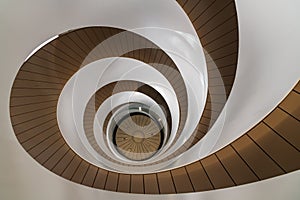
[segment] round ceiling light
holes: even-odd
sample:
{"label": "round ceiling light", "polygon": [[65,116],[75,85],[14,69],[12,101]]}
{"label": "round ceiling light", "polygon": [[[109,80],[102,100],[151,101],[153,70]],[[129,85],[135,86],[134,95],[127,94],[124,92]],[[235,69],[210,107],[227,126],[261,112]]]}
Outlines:
{"label": "round ceiling light", "polygon": [[167,129],[166,124],[163,124],[161,118],[144,105],[140,104],[133,103],[128,105],[124,108],[117,112],[111,119],[108,131],[108,144],[110,144],[110,149],[116,154],[124,159],[135,161],[140,161],[147,160],[151,158],[158,153],[163,146],[166,141],[167,137]]}

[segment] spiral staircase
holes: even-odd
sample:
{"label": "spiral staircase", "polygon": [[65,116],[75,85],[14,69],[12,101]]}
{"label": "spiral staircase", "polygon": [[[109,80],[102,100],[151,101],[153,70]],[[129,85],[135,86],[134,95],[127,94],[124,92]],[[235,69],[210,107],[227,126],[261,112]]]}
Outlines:
{"label": "spiral staircase", "polygon": [[1,151],[0,194],[1,199],[97,199],[101,198],[116,199],[262,199],[298,199],[300,195],[298,187],[300,183],[300,60],[298,55],[300,27],[297,21],[299,3],[292,0],[275,2],[271,1],[197,0],[159,1],[121,0],[61,1],[38,1],[32,0],[27,2],[1,1],[1,22],[5,28],[1,32],[2,46],[1,71],[1,119],[3,127],[0,144]]}

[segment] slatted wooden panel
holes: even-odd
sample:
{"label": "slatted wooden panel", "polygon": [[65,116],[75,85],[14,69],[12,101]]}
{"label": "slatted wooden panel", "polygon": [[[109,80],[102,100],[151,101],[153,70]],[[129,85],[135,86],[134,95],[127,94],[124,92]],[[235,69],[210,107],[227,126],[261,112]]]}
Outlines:
{"label": "slatted wooden panel", "polygon": [[176,151],[171,155],[158,162],[162,162],[170,159],[183,153],[197,143],[211,128],[220,114],[226,102],[232,88],[235,76],[237,66],[238,38],[238,26],[235,5],[233,0],[216,1],[214,0],[203,0],[183,1],[181,0],[176,2],[178,2],[184,10],[192,22],[196,30],[204,50],[208,72],[208,92],[206,104],[197,128],[189,139]]}
{"label": "slatted wooden panel", "polygon": [[[187,113],[187,95],[184,80],[183,80],[181,75],[175,64],[162,50],[156,49],[144,49],[138,53],[135,51],[130,52],[124,55],[133,58],[138,59],[146,63],[148,63],[163,74],[167,79],[173,87],[175,91],[178,98],[178,102],[180,106],[180,112],[181,120],[179,124],[178,131],[175,138],[174,143],[176,142],[185,124]],[[140,91],[148,95],[152,92],[151,91],[147,91],[147,89],[142,87],[141,86]],[[160,103],[159,101],[156,103]],[[136,56],[139,55],[139,57]]]}
{"label": "slatted wooden panel", "polygon": [[[185,85],[181,76],[172,60],[162,51],[153,44],[146,40],[142,38],[129,33],[125,33],[124,36],[114,38],[114,42],[109,42],[108,44],[100,46],[102,48],[96,48],[98,50],[103,48],[105,52],[109,52],[109,56],[114,55],[121,55],[127,57],[129,57],[140,60],[151,65],[159,71],[164,75],[166,75],[166,77],[174,87],[175,91],[176,92],[181,109],[181,114],[183,121],[180,127],[184,125],[186,113],[186,92]],[[118,48],[128,47],[126,49],[130,49],[133,44],[137,45],[137,44],[146,46],[147,48],[135,50],[129,52],[122,55],[122,51]],[[100,53],[96,51],[92,53],[98,53],[98,60],[102,56],[108,56],[108,55],[101,51]],[[86,35],[92,38],[93,34],[89,33],[91,32],[87,28]],[[78,31],[77,35],[82,36],[85,35]],[[133,41],[132,43],[128,43],[128,41]],[[100,35],[98,32],[96,34]],[[113,44],[114,46],[110,45]]]}
{"label": "slatted wooden panel", "polygon": [[[151,42],[139,36],[127,32],[122,35],[123,36],[113,37],[110,39],[114,42],[108,42],[100,45],[97,49],[92,52],[97,55],[98,55],[98,59],[103,57],[116,56],[122,56],[136,59],[144,62],[150,65],[164,75],[173,87],[177,97],[180,108],[181,116],[181,120],[179,126],[179,130],[176,134],[175,143],[178,138],[183,127],[186,119],[187,99],[187,95],[185,85],[182,77],[173,61],[163,51],[158,48]],[[102,36],[98,30],[97,34],[103,37],[103,33],[106,36],[108,31],[103,31]],[[142,49],[132,50],[136,46],[142,47]],[[79,36],[84,35],[79,32],[78,34]],[[85,33],[89,36],[90,34],[89,32]],[[125,48],[128,51],[124,51]]]}
{"label": "slatted wooden panel", "polygon": [[78,183],[97,188],[113,191],[154,194],[179,193],[210,190],[244,184],[272,177],[293,171],[300,168],[300,153],[299,149],[300,139],[299,133],[300,127],[299,104],[300,94],[298,90],[300,83],[298,83],[294,90],[263,120],[252,129],[235,141],[217,152],[199,161],[180,168],[155,174],[133,175],[120,174],[103,170],[92,165],[83,160],[69,149],[59,137],[49,136],[41,143],[31,146],[31,154],[46,167],[61,176]]}
{"label": "slatted wooden panel", "polygon": [[[58,98],[59,92],[64,84],[68,79],[79,67],[101,58],[113,56],[123,56],[137,59],[148,63],[163,74],[173,85],[181,108],[181,119],[179,129],[174,142],[177,140],[184,125],[186,116],[187,100],[185,85],[181,76],[172,60],[162,51],[149,41],[129,32],[125,33],[125,37],[115,37],[112,42],[102,43],[99,48],[94,48],[102,41],[123,31],[111,28],[84,28],[61,35],[58,39],[47,45],[30,59],[23,68],[30,66],[33,71],[29,71],[32,73],[37,73],[33,70],[42,70],[46,72],[42,74],[52,79],[47,82],[47,88],[42,88],[44,93],[45,91],[52,84],[57,84],[61,81],[60,88],[53,89],[49,88],[48,96],[56,94]],[[134,44],[144,45],[149,48],[134,50],[129,52],[119,49],[127,46],[130,51]],[[159,98],[159,103],[163,105],[164,101]],[[169,123],[171,121],[170,114],[167,114]],[[30,62],[35,62],[36,66],[32,67]],[[56,80],[57,76],[63,79],[62,81]],[[40,92],[31,91],[31,93],[35,93],[40,95]],[[33,74],[29,74],[28,81],[32,75]],[[133,42],[129,44],[127,40],[132,41]],[[19,84],[24,84],[24,80]],[[46,77],[42,77],[41,79],[46,79]],[[14,91],[17,91],[17,86]],[[146,90],[141,92],[148,92]],[[38,109],[36,111],[40,113]]]}
{"label": "slatted wooden panel", "polygon": [[237,66],[238,38],[238,26],[235,5],[233,0],[216,1],[214,0],[194,0],[190,1],[186,0],[176,0],[186,13],[192,22],[202,44],[205,54],[208,71],[208,99],[206,103],[205,109],[198,126],[198,130],[194,132],[193,136],[189,139],[179,151],[181,153],[198,142],[207,132],[212,126],[221,112],[226,102],[231,90],[234,80]]}
{"label": "slatted wooden panel", "polygon": [[145,174],[147,175],[143,175],[144,179],[144,185],[145,193],[148,194],[158,194],[160,193],[159,188],[157,177],[157,174]]}
{"label": "slatted wooden panel", "polygon": [[[191,177],[202,175],[207,178],[201,178],[205,183],[196,182],[198,179],[191,178],[191,181],[194,185],[195,191],[200,191],[212,189],[223,188],[257,181],[280,175],[286,173],[296,170],[300,168],[300,154],[299,147],[293,145],[300,141],[300,116],[295,117],[295,113],[299,113],[300,107],[300,93],[295,90],[300,85],[300,81],[295,88],[289,94],[267,117],[244,135],[232,143],[208,157],[203,159],[199,162],[186,166],[187,172]],[[289,105],[290,110],[282,109],[283,105]],[[282,124],[285,124],[284,129],[281,129],[281,134],[278,130],[278,127],[282,127]],[[290,141],[284,137],[285,134],[291,137]],[[284,117],[278,118],[281,113]],[[203,186],[199,186],[201,183]]]}
{"label": "slatted wooden panel", "polygon": [[157,125],[157,123],[148,116],[140,114],[136,114],[135,115],[127,116],[124,120],[118,122],[118,127],[114,133],[113,141],[116,146],[116,150],[122,155],[127,158],[131,160],[135,160],[139,161],[144,160],[150,158],[158,152],[161,146],[162,142],[162,138],[161,127]]}
{"label": "slatted wooden panel", "polygon": [[[77,70],[75,66],[80,66],[104,57],[122,55],[122,48],[128,44],[127,40],[133,41],[133,43],[142,43],[148,45],[149,49],[139,49],[123,54],[123,56],[130,57],[149,63],[155,63],[151,65],[163,74],[164,74],[174,87],[180,104],[181,118],[177,135],[174,142],[177,140],[184,125],[187,113],[186,109],[187,107],[186,90],[182,78],[175,65],[164,52],[158,49],[154,49],[155,45],[148,43],[144,39],[133,34],[126,34],[126,40],[119,39],[123,37],[117,37],[114,42],[106,43],[99,48],[94,49],[99,43],[101,41],[113,35],[121,32],[121,30],[113,29],[109,28],[97,30],[96,28],[88,28],[70,32],[60,37],[52,43],[46,46],[28,61],[28,66],[30,62],[35,62],[34,69],[31,65],[31,69],[36,70],[36,68],[42,69],[43,71],[48,70],[43,75],[47,75],[53,78],[61,77],[63,79],[61,85],[62,86],[68,78],[61,76],[71,75]],[[199,130],[187,141],[185,145],[177,151],[172,156],[157,162],[162,162],[180,154],[201,139],[213,123],[220,111],[216,111],[205,109],[199,125]],[[51,88],[47,94],[50,95],[56,95],[60,90],[59,88],[55,91]],[[206,45],[210,45],[218,40],[214,40]],[[211,54],[213,50],[208,47],[207,48]],[[60,80],[59,80],[55,80],[57,85]],[[218,91],[221,89],[217,88],[215,89]],[[193,9],[195,13],[197,9]],[[47,84],[47,88],[51,83]]]}
{"label": "slatted wooden panel", "polygon": [[[107,85],[99,89],[90,99],[86,107],[84,114],[84,127],[85,133],[89,142],[95,150],[102,156],[109,161],[117,163],[121,165],[128,165],[113,159],[108,156],[98,145],[94,136],[93,124],[96,112],[104,101],[113,94],[116,94],[120,92],[128,91],[132,91],[145,92],[151,98],[157,100],[160,104],[166,111],[166,116],[170,116],[170,112],[167,104],[164,99],[156,90],[149,86],[137,81],[117,81],[119,82],[114,82]],[[110,114],[106,119],[106,123],[104,124],[103,133],[106,134],[106,129]],[[168,121],[169,128],[172,122]],[[107,144],[107,140],[103,141]]]}
{"label": "slatted wooden panel", "polygon": [[[56,109],[53,105],[46,102],[56,102],[63,86],[73,73],[78,70],[88,50],[92,48],[91,44],[83,44],[78,35],[60,37],[52,43],[46,45],[44,52],[40,51],[25,63],[19,72],[17,78],[12,90],[10,107],[11,111],[11,119],[17,138],[29,154],[49,170],[71,181],[100,189],[115,191],[121,190],[125,192],[146,193],[177,193],[195,191],[202,191],[233,186],[260,180],[287,173],[300,168],[300,139],[299,134],[300,126],[299,83],[282,102],[262,121],[240,138],[211,156],[181,168],[156,174],[142,175],[130,175],[130,188],[118,184],[128,184],[128,177],[96,167],[88,163],[73,152],[66,144],[59,131],[56,120]],[[230,49],[236,46],[235,41],[210,51],[209,55],[213,58],[216,65],[222,64],[229,65],[237,52],[229,53]],[[208,7],[211,11],[218,10],[217,14],[202,22],[195,20],[194,24],[199,24],[199,32],[202,28],[205,34],[210,34],[209,30],[204,28],[207,24],[213,25],[216,19],[227,20],[224,16],[219,14],[231,9],[232,4],[225,0],[221,7],[213,6],[213,1]],[[100,41],[112,34],[120,31],[107,29],[100,32],[88,29],[94,35],[92,40]],[[226,85],[232,84],[233,80],[230,76],[226,77],[223,76],[223,80]],[[209,104],[220,103],[211,96]],[[95,55],[88,56],[88,62],[95,60]],[[243,170],[244,173],[235,172],[237,168]],[[107,53],[113,49],[106,48]],[[219,84],[218,79],[212,83]],[[180,184],[180,180],[186,184]],[[219,180],[218,176],[224,177]],[[204,181],[199,182],[198,178]],[[272,140],[272,146],[269,145]]]}
{"label": "slatted wooden panel", "polygon": [[130,188],[131,176],[127,174],[120,174],[119,177],[119,179],[117,191],[120,192],[128,193],[130,192]]}

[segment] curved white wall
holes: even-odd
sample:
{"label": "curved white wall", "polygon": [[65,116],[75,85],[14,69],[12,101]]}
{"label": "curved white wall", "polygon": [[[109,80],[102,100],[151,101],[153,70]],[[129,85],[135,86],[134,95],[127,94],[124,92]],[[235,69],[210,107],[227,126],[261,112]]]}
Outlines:
{"label": "curved white wall", "polygon": [[293,0],[279,1],[266,0],[262,1],[256,0],[236,1],[238,15],[239,31],[239,47],[238,66],[235,81],[231,93],[225,106],[220,116],[206,136],[197,144],[188,151],[178,160],[172,164],[172,168],[178,167],[197,160],[215,152],[241,136],[260,121],[282,101],[300,79],[300,25],[299,21],[300,17],[299,11],[300,5],[300,1]]}
{"label": "curved white wall", "polygon": [[[0,104],[1,137],[0,142],[0,199],[22,199],[26,200],[39,199],[93,199],[105,198],[110,199],[140,199],[140,195],[117,194],[93,189],[73,183],[55,175],[42,167],[26,153],[16,139],[10,124],[9,113],[9,92],[15,75],[23,61],[32,50],[46,39],[55,35],[62,30],[67,30],[71,28],[76,28],[76,18],[73,25],[66,25],[67,16],[64,12],[69,9],[75,9],[78,19],[83,18],[87,20],[84,10],[86,1],[77,2],[71,1],[29,1],[24,1],[1,0],[0,5],[0,22],[2,27],[0,31],[1,55],[0,91],[1,95]],[[299,54],[300,50],[300,26],[298,20],[300,18],[298,10],[300,2],[296,0],[252,0],[237,1],[240,29],[240,44],[239,67],[237,75],[242,80],[236,82],[229,100],[233,102],[227,105],[227,111],[231,110],[232,114],[226,113],[226,122],[236,129],[236,133],[232,135],[224,134],[212,151],[216,150],[232,140],[241,133],[237,131],[245,131],[258,121],[284,97],[300,77],[300,58]],[[158,196],[144,195],[142,199],[238,199],[298,199],[300,195],[299,189],[300,181],[300,175],[299,171],[257,183],[227,189],[193,194],[177,195],[164,195]],[[34,32],[44,27],[44,23],[54,25],[58,20],[63,22],[60,26],[48,33],[41,32],[40,38],[31,38]],[[244,127],[237,126],[241,115],[251,118]],[[265,75],[254,77],[256,72],[252,66],[258,67]],[[239,103],[250,103],[249,109],[240,110]],[[185,31],[179,24],[185,24],[177,21],[171,26],[177,26]],[[46,15],[51,16],[51,20],[41,18]],[[166,3],[172,4],[174,1],[159,1]],[[258,101],[262,107],[255,109]],[[262,84],[264,79],[270,79],[266,83]],[[109,10],[109,6],[104,4],[103,6]],[[243,91],[242,95],[238,95],[238,91]],[[169,18],[168,11],[164,17]],[[102,14],[98,13],[93,19]],[[148,24],[152,24],[149,18]],[[42,10],[45,6],[47,10]]]}

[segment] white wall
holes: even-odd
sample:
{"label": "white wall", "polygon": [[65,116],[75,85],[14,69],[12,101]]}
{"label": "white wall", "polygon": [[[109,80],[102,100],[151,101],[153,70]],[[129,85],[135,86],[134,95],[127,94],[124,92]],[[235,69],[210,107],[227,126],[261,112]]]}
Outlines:
{"label": "white wall", "polygon": [[[48,34],[41,35],[34,44],[29,39],[33,30],[37,31],[47,24],[51,24],[58,20],[64,21],[63,15],[65,10],[73,9],[78,11],[78,18],[85,16],[81,9],[86,5],[86,1],[63,1],[59,0],[45,1],[23,1],[1,0],[0,5],[0,20],[1,28],[0,33],[1,55],[0,64],[1,68],[0,79],[0,120],[1,124],[0,143],[0,198],[6,200],[29,200],[42,199],[46,200],[81,199],[142,199],[137,195],[121,194],[96,190],[73,183],[55,175],[42,167],[27,154],[16,140],[9,120],[9,92],[15,75],[22,62],[33,48],[41,43],[45,39],[49,38]],[[232,104],[227,108],[233,112],[226,122],[237,130],[237,134],[229,135],[224,135],[223,139],[218,141],[216,149],[233,140],[239,132],[248,129],[265,115],[267,110],[272,109],[285,95],[293,86],[299,77],[300,73],[300,58],[299,54],[300,50],[299,39],[300,31],[298,19],[300,18],[298,10],[300,6],[299,0],[238,0],[237,4],[240,26],[240,46],[239,67],[245,67],[244,71],[238,70],[238,75],[246,82],[238,81],[233,89]],[[296,172],[257,183],[227,189],[193,194],[178,195],[142,196],[143,199],[256,199],[270,199],[274,200],[291,199],[299,199],[300,171]],[[256,103],[262,103],[262,107],[254,111],[249,108],[245,110],[240,109],[245,102],[249,103],[253,109]],[[238,126],[241,114],[244,118],[248,116],[253,120],[249,121],[247,126],[242,127]],[[268,76],[255,77],[256,71],[252,68],[256,66],[263,72],[268,72]],[[25,20],[32,20],[35,29],[27,29],[28,25]],[[45,15],[51,16],[53,20],[44,19],[43,23],[36,22]],[[14,57],[15,51],[24,52],[22,57]],[[273,81],[264,84],[260,82],[267,78]],[[247,93],[237,93],[247,87]],[[63,24],[58,29],[68,29]],[[42,6],[50,9],[41,11]],[[56,34],[58,30],[53,30],[52,36]],[[58,13],[52,12],[55,7]],[[32,49],[25,49],[31,45]],[[95,12],[93,17],[97,16]]]}

